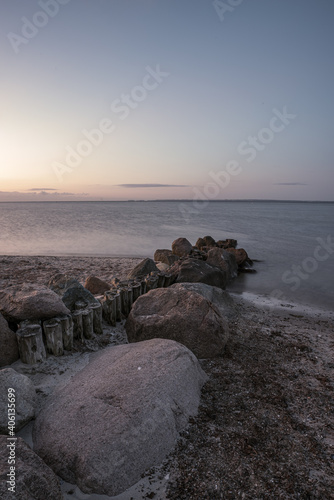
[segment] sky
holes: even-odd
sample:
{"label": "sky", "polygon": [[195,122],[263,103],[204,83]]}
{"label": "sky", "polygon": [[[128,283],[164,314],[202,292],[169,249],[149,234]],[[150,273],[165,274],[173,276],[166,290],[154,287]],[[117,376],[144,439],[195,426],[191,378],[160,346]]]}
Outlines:
{"label": "sky", "polygon": [[1,103],[0,124],[0,201],[37,200],[220,199],[259,199],[333,201],[334,171],[333,167],[334,7],[332,0],[214,0],[2,0],[0,10]]}

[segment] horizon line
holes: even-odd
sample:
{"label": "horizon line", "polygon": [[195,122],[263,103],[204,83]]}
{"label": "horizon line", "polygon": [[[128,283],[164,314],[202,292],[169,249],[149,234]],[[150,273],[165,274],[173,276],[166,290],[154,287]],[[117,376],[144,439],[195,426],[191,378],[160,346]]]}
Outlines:
{"label": "horizon line", "polygon": [[[134,200],[136,199],[118,200],[106,200],[102,199],[90,200],[24,200],[0,200],[0,203],[117,203],[140,202],[186,202],[190,203],[194,201],[193,199],[170,199],[142,199]],[[202,200],[209,203],[226,202],[277,202],[282,203],[286,202],[291,203],[334,203],[334,200],[299,200],[293,199],[289,200],[281,199],[271,199],[245,198],[240,199],[228,199],[206,200]]]}

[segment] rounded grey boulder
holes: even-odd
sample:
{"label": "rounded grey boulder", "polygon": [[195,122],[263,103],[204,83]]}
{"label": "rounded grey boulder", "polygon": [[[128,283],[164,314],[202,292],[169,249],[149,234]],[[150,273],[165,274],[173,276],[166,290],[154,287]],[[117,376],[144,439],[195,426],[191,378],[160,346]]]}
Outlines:
{"label": "rounded grey boulder", "polygon": [[197,283],[203,283],[220,288],[225,289],[228,281],[228,272],[213,266],[204,261],[191,258],[188,258],[177,262],[170,268],[170,273],[172,274],[173,278],[176,283],[188,282]]}
{"label": "rounded grey boulder", "polygon": [[178,238],[172,242],[172,253],[177,256],[181,257],[189,255],[192,250],[192,246],[190,242],[185,238]]}
{"label": "rounded grey boulder", "polygon": [[182,287],[170,287],[161,289],[155,289],[138,298],[133,305],[126,323],[126,330],[129,342],[137,342],[153,338],[164,338],[174,340],[181,343],[187,347],[199,358],[213,358],[222,354],[228,337],[228,325],[217,307],[200,294]]}
{"label": "rounded grey boulder", "polygon": [[8,434],[8,388],[14,389],[15,401],[15,432],[16,432],[30,421],[35,416],[36,397],[37,398],[33,382],[26,376],[17,372],[11,368],[5,368],[0,371],[0,385],[1,389],[0,398],[0,432],[3,434]]}
{"label": "rounded grey boulder", "polygon": [[0,316],[0,367],[7,365],[9,365],[19,359],[19,353],[17,340],[16,335],[9,327],[7,322],[0,313]]}
{"label": "rounded grey boulder", "polygon": [[159,270],[153,260],[149,258],[145,258],[144,260],[137,264],[133,270],[128,274],[128,279],[136,278],[139,277],[143,277],[152,272],[158,272]]}
{"label": "rounded grey boulder", "polygon": [[155,339],[150,341],[111,347],[94,355],[93,360],[64,387],[53,394],[47,405],[37,417],[33,433],[34,449],[57,474],[65,480],[78,485],[84,493],[93,493],[117,495],[138,481],[145,470],[160,463],[172,449],[180,431],[186,426],[189,416],[197,414],[201,387],[207,378],[194,355],[185,347],[174,341]]}
{"label": "rounded grey boulder", "polygon": [[[48,466],[43,461],[24,441],[21,437],[11,440],[6,436],[0,436],[0,499],[5,500],[62,500],[63,498],[58,478]],[[14,486],[6,482],[11,479],[7,475],[14,470],[9,467],[15,467],[12,477],[15,484],[14,490],[7,489]],[[8,464],[8,460],[10,451],[15,454],[15,465]]]}
{"label": "rounded grey boulder", "polygon": [[45,286],[35,286],[28,284],[17,287],[11,287],[0,291],[0,312],[4,315],[6,319],[15,322],[19,322],[23,320],[31,320],[52,318],[58,315],[67,314],[70,312],[57,294]]}

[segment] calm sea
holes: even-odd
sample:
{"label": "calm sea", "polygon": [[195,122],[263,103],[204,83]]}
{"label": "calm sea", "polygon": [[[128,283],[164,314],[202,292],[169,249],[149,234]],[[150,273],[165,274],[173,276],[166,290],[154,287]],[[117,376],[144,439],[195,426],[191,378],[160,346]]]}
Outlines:
{"label": "calm sea", "polygon": [[230,289],[238,292],[245,291],[270,296],[278,296],[281,300],[319,306],[332,311],[334,302],[334,203],[274,202],[211,202],[204,206],[193,207],[192,202],[128,202],[63,202],[31,203],[0,203],[0,255],[84,255],[152,257],[156,248],[170,248],[172,241],[178,237],[187,237],[194,245],[198,237],[210,235],[216,239],[237,238],[239,247],[244,247],[251,258],[259,260],[255,264],[256,274],[239,276]]}

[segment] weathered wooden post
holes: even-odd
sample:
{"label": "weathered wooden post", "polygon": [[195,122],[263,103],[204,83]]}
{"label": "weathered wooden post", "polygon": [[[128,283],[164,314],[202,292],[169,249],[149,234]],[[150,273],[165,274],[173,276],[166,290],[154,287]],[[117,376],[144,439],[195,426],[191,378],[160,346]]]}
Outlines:
{"label": "weathered wooden post", "polygon": [[63,345],[65,350],[71,351],[73,347],[73,323],[72,316],[70,315],[65,315],[57,318],[61,322],[62,331]]}
{"label": "weathered wooden post", "polygon": [[42,321],[40,320],[24,320],[19,323],[19,328],[25,328],[27,326],[42,326]]}
{"label": "weathered wooden post", "polygon": [[105,292],[101,303],[102,307],[102,315],[104,320],[109,324],[110,322],[110,300],[107,294],[107,292]]}
{"label": "weathered wooden post", "polygon": [[83,310],[87,307],[87,303],[84,301],[80,300],[75,302],[75,310]]}
{"label": "weathered wooden post", "polygon": [[132,285],[130,285],[127,290],[128,292],[128,315],[129,315],[133,302],[133,294]]}
{"label": "weathered wooden post", "polygon": [[144,277],[141,281],[141,295],[145,294],[147,290],[146,280]]}
{"label": "weathered wooden post", "polygon": [[93,327],[94,333],[99,335],[103,334],[102,319],[102,306],[99,302],[95,304],[90,304],[89,308],[93,311]]}
{"label": "weathered wooden post", "polygon": [[171,285],[172,281],[172,275],[170,274],[166,274],[165,276],[164,287],[167,287]]}
{"label": "weathered wooden post", "polygon": [[18,343],[18,347],[20,356],[22,362],[28,364],[33,364],[44,361],[46,358],[46,353],[43,341],[42,329],[41,325],[36,323],[37,324],[27,324],[21,327],[17,330],[16,335]]}
{"label": "weathered wooden post", "polygon": [[83,329],[82,316],[82,312],[81,310],[77,310],[72,313],[73,327],[73,334],[74,338],[79,339],[81,342],[83,339]]}
{"label": "weathered wooden post", "polygon": [[54,318],[43,322],[43,327],[46,339],[47,351],[55,356],[59,356],[63,355],[63,339],[62,328],[60,320],[56,318]]}
{"label": "weathered wooden post", "polygon": [[120,322],[122,318],[121,307],[121,297],[119,292],[118,291],[115,295],[115,317],[116,321]]}
{"label": "weathered wooden post", "polygon": [[104,319],[106,320],[109,325],[115,326],[116,324],[116,297],[115,299],[116,294],[114,290],[110,290],[105,292],[104,296],[105,298],[103,306],[104,315]]}
{"label": "weathered wooden post", "polygon": [[165,277],[164,273],[160,272],[158,274],[158,278],[157,287],[160,288],[164,287]]}
{"label": "weathered wooden post", "polygon": [[81,311],[82,315],[82,320],[83,334],[84,338],[88,339],[92,338],[94,334],[93,327],[93,311],[90,309],[85,309]]}
{"label": "weathered wooden post", "polygon": [[120,290],[121,307],[121,311],[124,318],[126,318],[128,315],[129,310],[128,301],[128,288],[122,287]]}
{"label": "weathered wooden post", "polygon": [[158,277],[153,275],[146,277],[146,288],[147,292],[151,290],[156,288],[157,286],[158,281]]}
{"label": "weathered wooden post", "polygon": [[141,294],[141,283],[135,282],[132,286],[133,297],[133,301],[134,303]]}

